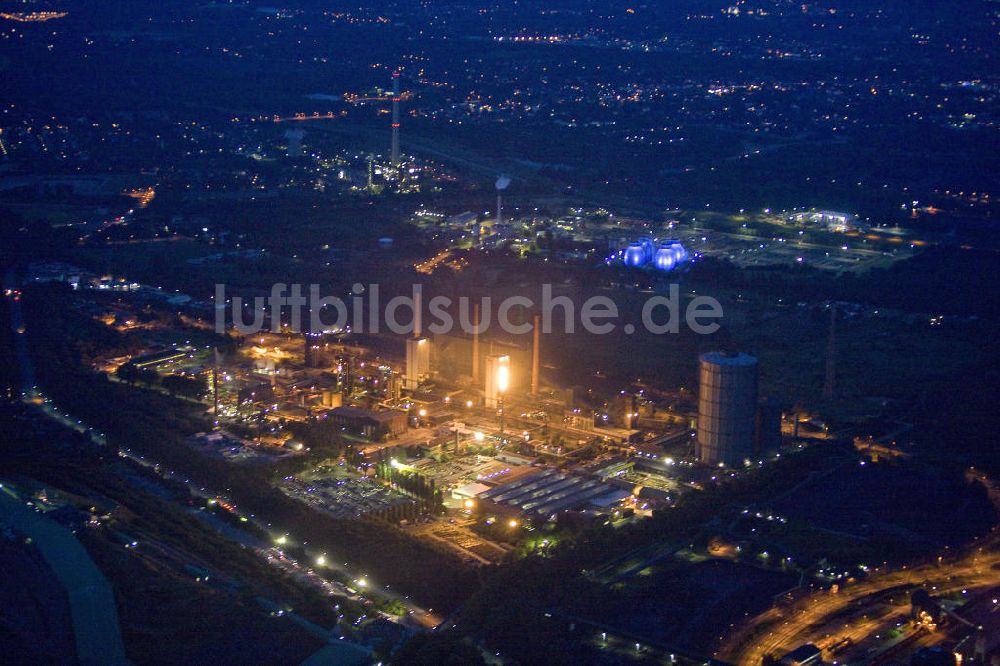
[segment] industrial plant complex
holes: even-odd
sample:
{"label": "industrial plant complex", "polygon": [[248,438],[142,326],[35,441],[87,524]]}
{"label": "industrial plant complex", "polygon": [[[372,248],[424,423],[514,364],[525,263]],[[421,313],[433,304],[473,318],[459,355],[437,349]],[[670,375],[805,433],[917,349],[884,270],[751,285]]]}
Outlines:
{"label": "industrial plant complex", "polygon": [[1000,238],[997,220],[1000,18],[997,1],[827,0],[418,2],[216,2],[0,0],[0,451],[0,659],[4,664],[400,666],[1000,666],[1000,465],[995,404],[1000,392]]}

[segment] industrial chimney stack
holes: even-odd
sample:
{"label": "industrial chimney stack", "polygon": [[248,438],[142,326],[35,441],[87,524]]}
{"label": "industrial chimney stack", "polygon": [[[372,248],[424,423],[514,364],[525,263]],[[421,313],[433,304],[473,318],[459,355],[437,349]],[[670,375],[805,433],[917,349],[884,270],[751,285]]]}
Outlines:
{"label": "industrial chimney stack", "polygon": [[472,365],[472,378],[474,384],[478,384],[479,380],[480,355],[479,336],[480,314],[480,305],[477,303],[473,305],[473,332]]}
{"label": "industrial chimney stack", "polygon": [[400,119],[399,107],[400,101],[400,93],[399,82],[401,74],[398,70],[393,72],[392,77],[392,124],[391,161],[392,165],[398,167],[400,163],[400,150],[399,141]]}
{"label": "industrial chimney stack", "polygon": [[537,395],[539,391],[540,355],[540,315],[535,314],[533,320],[533,347],[531,373],[530,390],[532,395]]}

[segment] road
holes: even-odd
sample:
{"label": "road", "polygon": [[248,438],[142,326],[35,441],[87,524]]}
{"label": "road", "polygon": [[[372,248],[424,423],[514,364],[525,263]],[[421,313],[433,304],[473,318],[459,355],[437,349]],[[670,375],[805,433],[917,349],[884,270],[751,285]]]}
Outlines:
{"label": "road", "polygon": [[995,567],[1000,568],[1000,553],[990,550],[996,544],[992,540],[972,553],[953,561],[940,560],[935,564],[876,573],[866,580],[843,587],[836,593],[824,590],[813,594],[790,609],[772,608],[753,618],[728,636],[716,654],[720,658],[736,664],[759,666],[766,654],[780,656],[804,643],[828,644],[849,637],[856,645],[872,635],[896,626],[899,610],[889,612],[880,607],[886,601],[877,597],[879,593],[901,585],[923,586],[933,590],[934,595],[943,595],[967,589],[970,594],[996,584],[1000,575]]}

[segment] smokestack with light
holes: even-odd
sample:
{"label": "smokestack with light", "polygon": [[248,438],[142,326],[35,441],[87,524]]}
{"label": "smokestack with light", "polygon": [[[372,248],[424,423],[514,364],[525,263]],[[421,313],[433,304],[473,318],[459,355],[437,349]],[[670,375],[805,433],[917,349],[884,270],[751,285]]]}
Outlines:
{"label": "smokestack with light", "polygon": [[530,391],[532,395],[537,395],[539,391],[540,357],[540,315],[535,314],[533,320],[533,345],[531,374]]}
{"label": "smokestack with light", "polygon": [[472,355],[472,378],[474,384],[478,384],[479,378],[480,355],[479,336],[480,314],[480,306],[478,303],[473,305],[473,332]]}
{"label": "smokestack with light", "polygon": [[400,148],[399,144],[400,114],[399,106],[401,98],[400,95],[399,82],[401,74],[398,70],[393,72],[392,77],[392,120],[391,155],[391,162],[393,166],[398,167],[400,163]]}

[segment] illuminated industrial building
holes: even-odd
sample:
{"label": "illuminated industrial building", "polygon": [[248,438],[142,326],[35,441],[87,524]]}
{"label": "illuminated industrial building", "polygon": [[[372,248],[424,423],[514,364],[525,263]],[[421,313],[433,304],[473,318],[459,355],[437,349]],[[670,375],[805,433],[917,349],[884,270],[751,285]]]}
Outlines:
{"label": "illuminated industrial building", "polygon": [[510,391],[511,395],[528,392],[530,387],[532,360],[532,348],[530,344],[520,344],[528,341],[487,339],[483,336],[455,334],[434,335],[431,347],[431,363],[434,374],[450,381],[467,382],[471,380],[474,385],[483,387],[486,374],[486,360],[489,355],[504,355],[509,357],[511,366]]}
{"label": "illuminated industrial building", "polygon": [[420,381],[429,376],[431,371],[431,365],[430,340],[422,336],[422,304],[418,296],[414,305],[413,336],[406,341],[406,369],[404,383],[406,389],[415,390],[419,385]]}
{"label": "illuminated industrial building", "polygon": [[430,351],[431,343],[427,338],[419,337],[406,339],[406,365],[405,388],[412,390],[417,388],[421,380],[430,374]]}
{"label": "illuminated industrial building", "polygon": [[303,354],[304,364],[306,368],[317,368],[322,366],[325,360],[322,352],[323,348],[323,333],[303,332],[304,349]]}
{"label": "illuminated industrial building", "polygon": [[648,266],[660,271],[669,272],[690,259],[688,253],[679,240],[673,239],[663,241],[657,245],[655,241],[647,236],[629,244],[622,254],[622,260],[625,265],[632,267],[643,267]]}
{"label": "illuminated industrial building", "polygon": [[330,410],[326,416],[331,422],[341,427],[344,431],[363,437],[372,441],[379,441],[388,437],[397,436],[405,432],[407,428],[407,421],[405,412],[394,410],[375,411],[352,406],[342,406]]}
{"label": "illuminated industrial building", "polygon": [[550,468],[530,474],[506,484],[477,493],[476,498],[483,513],[494,513],[507,517],[528,515],[548,520],[561,512],[587,508],[606,507],[619,504],[630,496],[629,491],[624,491],[600,480],[564,473]]}
{"label": "illuminated industrial building", "polygon": [[485,400],[487,408],[496,408],[503,393],[508,389],[510,373],[510,355],[491,355],[486,357],[485,390]]}
{"label": "illuminated industrial building", "polygon": [[810,224],[826,228],[827,230],[837,232],[844,232],[851,231],[857,228],[857,218],[852,214],[834,211],[823,210],[817,211],[813,210],[800,212],[793,215],[789,218],[792,222],[800,224]]}
{"label": "illuminated industrial building", "polygon": [[757,358],[744,353],[712,352],[701,355],[699,361],[699,391],[696,454],[698,461],[704,464],[743,467],[746,461],[754,458],[757,410]]}

